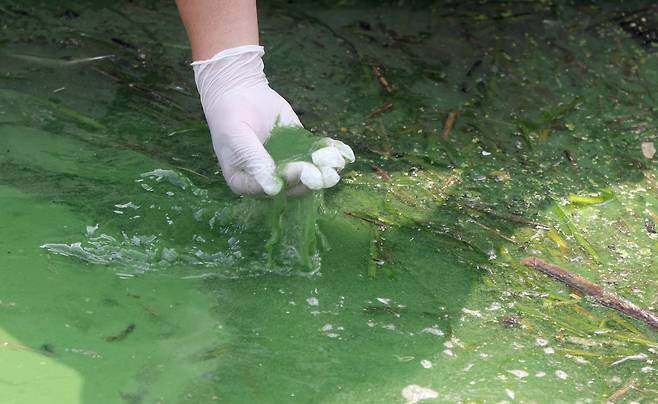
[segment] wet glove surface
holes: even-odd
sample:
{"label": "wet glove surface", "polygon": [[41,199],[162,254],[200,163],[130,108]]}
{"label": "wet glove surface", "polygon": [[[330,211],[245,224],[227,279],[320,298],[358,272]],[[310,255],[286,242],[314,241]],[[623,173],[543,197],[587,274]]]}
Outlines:
{"label": "wet glove surface", "polygon": [[274,195],[280,192],[286,182],[290,194],[300,194],[309,189],[327,188],[336,184],[339,179],[336,169],[342,168],[346,161],[354,161],[354,156],[349,146],[329,138],[321,139],[309,161],[288,161],[277,169],[277,165],[264,146],[276,126],[301,128],[296,132],[301,143],[306,142],[301,123],[289,103],[270,87],[264,73],[262,57],[264,53],[262,46],[248,45],[222,51],[208,60],[194,62],[195,79],[212,138],[214,148],[224,177],[233,191],[240,194],[261,194]]}
{"label": "wet glove surface", "polygon": [[276,173],[287,182],[289,194],[296,195],[303,193],[308,189],[315,190],[332,187],[337,184],[340,179],[338,172],[346,164],[354,161],[354,155],[350,147],[339,141],[329,138],[319,138],[303,128],[291,126],[287,127],[277,126],[272,130],[271,135],[266,144],[266,149],[274,160],[277,167]]}

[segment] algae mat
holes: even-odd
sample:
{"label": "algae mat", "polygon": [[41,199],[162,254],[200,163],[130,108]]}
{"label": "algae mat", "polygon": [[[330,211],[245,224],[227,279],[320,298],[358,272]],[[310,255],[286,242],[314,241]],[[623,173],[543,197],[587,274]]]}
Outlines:
{"label": "algae mat", "polygon": [[658,333],[643,324],[596,305],[574,291],[518,263],[531,254],[579,274],[646,309],[657,311],[658,170],[651,146],[656,140],[658,62],[655,5],[643,1],[439,2],[420,1],[348,2],[260,2],[261,29],[271,84],[289,99],[307,128],[319,136],[333,136],[353,146],[358,161],[346,169],[342,183],[325,193],[317,223],[319,272],[310,275],[292,268],[268,266],[264,247],[270,237],[271,202],[232,196],[218,173],[189,68],[189,49],[174,6],[168,2],[0,2],[0,206],[0,392],[3,402],[330,402],[548,402],[655,401],[658,397],[657,357]]}

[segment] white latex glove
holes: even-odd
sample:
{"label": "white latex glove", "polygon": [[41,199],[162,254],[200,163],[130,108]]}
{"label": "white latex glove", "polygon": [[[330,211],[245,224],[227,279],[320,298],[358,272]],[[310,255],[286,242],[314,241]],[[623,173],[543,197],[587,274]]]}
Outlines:
{"label": "white latex glove", "polygon": [[[210,59],[193,63],[196,82],[204,111],[211,132],[214,149],[219,161],[222,172],[231,190],[240,194],[265,194],[274,195],[280,192],[284,181],[275,174],[275,163],[263,146],[274,126],[303,126],[287,101],[269,87],[263,68],[262,58],[264,51],[261,46],[248,45],[224,50]],[[335,185],[339,179],[336,169],[343,168],[345,161],[354,162],[352,150],[341,142],[328,138],[323,140],[327,146],[313,153],[331,154],[334,158],[325,158],[313,163],[297,162],[288,163],[282,171],[291,194],[300,194],[309,189],[326,188]],[[326,149],[336,150],[341,157],[339,162],[335,153],[327,152]]]}

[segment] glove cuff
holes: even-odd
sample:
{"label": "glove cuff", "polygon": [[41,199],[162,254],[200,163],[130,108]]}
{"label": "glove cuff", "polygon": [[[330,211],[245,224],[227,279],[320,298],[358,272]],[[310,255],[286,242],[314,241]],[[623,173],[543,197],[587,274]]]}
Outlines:
{"label": "glove cuff", "polygon": [[225,94],[233,90],[247,88],[262,84],[267,85],[262,58],[264,51],[263,47],[258,45],[247,45],[223,50],[207,60],[196,61],[192,63],[195,75],[195,79],[204,109],[210,106]]}
{"label": "glove cuff", "polygon": [[264,54],[264,48],[259,45],[246,45],[237,47],[226,49],[219,52],[209,59],[197,61],[193,61],[190,66],[198,66],[206,64],[212,63],[219,60],[247,53],[256,52],[261,58]]}

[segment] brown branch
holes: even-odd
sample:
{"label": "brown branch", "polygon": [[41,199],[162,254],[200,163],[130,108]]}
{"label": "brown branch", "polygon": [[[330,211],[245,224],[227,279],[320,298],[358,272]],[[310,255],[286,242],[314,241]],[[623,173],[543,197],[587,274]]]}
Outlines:
{"label": "brown branch", "polygon": [[590,298],[595,302],[616,310],[626,315],[642,321],[658,330],[658,315],[650,311],[644,309],[612,293],[605,290],[600,286],[579,275],[574,273],[536,257],[532,256],[521,259],[521,264],[531,267],[545,274],[558,280],[579,291]]}
{"label": "brown branch", "polygon": [[374,172],[381,176],[384,181],[390,181],[391,178],[389,174],[383,169],[380,166],[376,165],[372,165],[372,168]]}
{"label": "brown branch", "polygon": [[101,67],[94,66],[93,69],[100,74],[114,81],[120,81],[120,78],[105,70],[100,68]]}
{"label": "brown branch", "polygon": [[444,126],[442,134],[442,138],[447,140],[449,136],[454,127],[456,121],[457,113],[456,111],[449,111],[448,115],[444,124]]}
{"label": "brown branch", "polygon": [[393,103],[389,102],[386,102],[386,103],[372,111],[366,115],[365,119],[368,120],[378,115],[379,115],[393,107]]}
{"label": "brown branch", "polygon": [[639,385],[638,381],[635,379],[631,379],[623,386],[607,398],[606,402],[613,402],[620,398],[631,390],[636,389]]}
{"label": "brown branch", "polygon": [[393,92],[391,85],[381,72],[380,68],[374,65],[375,64],[370,64],[371,69],[373,73],[377,78],[380,83],[386,91],[389,94]]}

